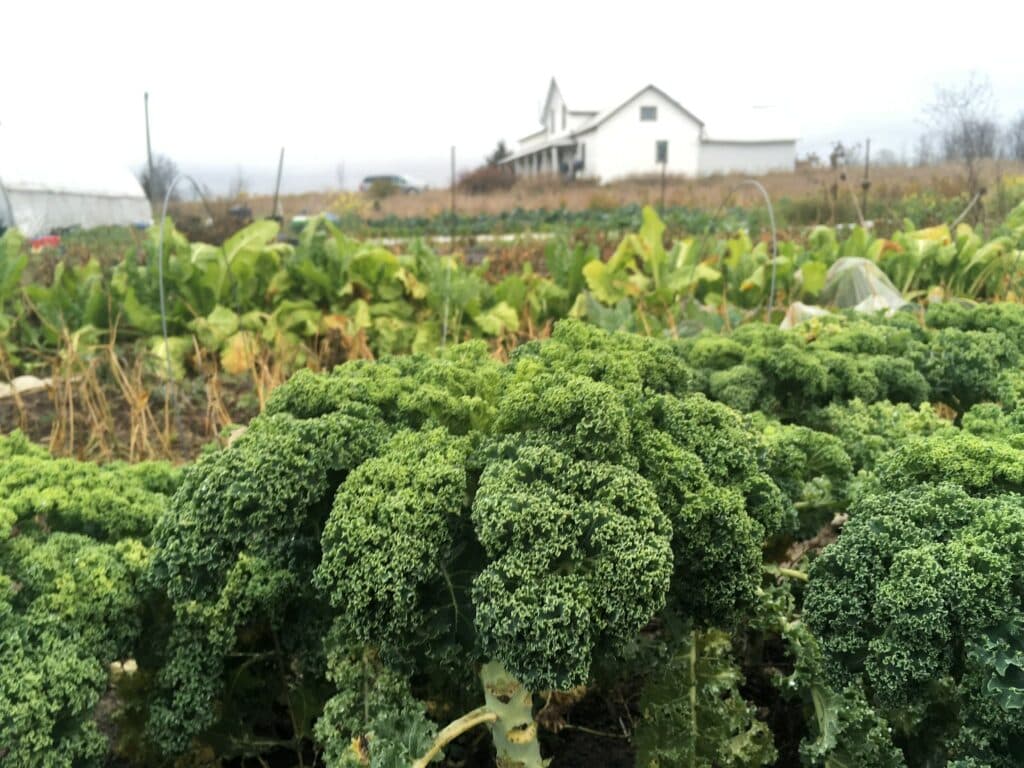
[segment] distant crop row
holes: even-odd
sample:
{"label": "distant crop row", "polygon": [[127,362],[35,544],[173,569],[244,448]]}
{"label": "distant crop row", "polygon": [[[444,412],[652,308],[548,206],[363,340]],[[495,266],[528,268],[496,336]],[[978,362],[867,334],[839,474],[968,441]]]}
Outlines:
{"label": "distant crop row", "polygon": [[[747,234],[692,236],[665,244],[663,221],[648,207],[635,232],[625,235],[608,261],[601,263],[596,246],[556,238],[547,245],[543,273],[525,265],[519,273],[491,279],[488,265],[466,265],[459,255],[440,255],[418,240],[402,253],[350,238],[324,219],[313,219],[294,245],[277,242],[278,225],[270,221],[255,222],[218,247],[188,242],[168,225],[163,266],[172,363],[179,374],[193,346],[219,354],[228,371],[244,370],[257,351],[268,349],[288,364],[304,364],[318,338],[337,333],[347,347],[375,354],[423,350],[456,340],[533,334],[550,322],[565,316],[582,317],[610,329],[625,327],[659,335],[692,320],[697,307],[732,321],[798,300],[813,301],[821,295],[827,269],[841,256],[863,257],[877,263],[909,300],[937,290],[937,298],[997,299],[1019,294],[1024,243],[1024,204],[1013,211],[994,235],[985,240],[965,225],[901,231],[882,239],[856,227],[844,238],[828,227],[814,227],[804,238],[781,242],[775,263],[775,296],[769,296],[773,260],[768,237],[753,241]],[[141,247],[127,247],[124,259],[110,265],[91,258],[57,262],[49,277],[27,269],[31,258],[15,232],[0,239],[0,345],[7,365],[17,371],[58,348],[63,338],[145,340],[157,356],[163,353],[157,259],[158,230],[151,230]]]}
{"label": "distant crop row", "polygon": [[[428,352],[456,342],[482,338],[503,355],[525,341],[546,336],[559,318],[574,317],[608,330],[627,330],[654,336],[681,337],[706,329],[732,328],[757,317],[778,321],[792,301],[833,304],[841,297],[825,286],[828,270],[842,257],[859,257],[878,267],[908,301],[966,298],[987,301],[1018,296],[1024,272],[1024,206],[1017,207],[987,240],[965,225],[902,230],[885,239],[856,228],[844,236],[827,227],[815,227],[799,238],[781,241],[773,263],[770,239],[746,234],[692,236],[667,242],[663,221],[648,207],[638,230],[623,236],[606,260],[595,243],[554,237],[545,246],[543,264],[494,269],[490,263],[467,264],[460,253],[440,254],[418,239],[401,252],[348,237],[328,221],[312,219],[294,244],[277,241],[278,224],[257,221],[218,246],[188,242],[167,224],[163,265],[165,313],[161,314],[157,228],[126,248],[122,259],[97,258],[76,248],[62,257],[31,253],[14,231],[0,238],[0,378],[26,373],[55,378],[51,446],[60,450],[106,456],[172,455],[172,430],[180,435],[187,427],[171,417],[186,396],[194,403],[210,437],[241,414],[262,408],[272,388],[300,368],[327,369],[339,362],[397,353]],[[18,400],[18,424],[27,425],[33,411]],[[255,402],[237,406],[230,392]]]}

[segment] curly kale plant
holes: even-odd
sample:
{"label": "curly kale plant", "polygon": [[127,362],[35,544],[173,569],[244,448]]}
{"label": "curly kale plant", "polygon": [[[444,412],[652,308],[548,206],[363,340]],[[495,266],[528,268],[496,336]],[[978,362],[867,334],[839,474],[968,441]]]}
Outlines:
{"label": "curly kale plant", "polygon": [[365,752],[371,765],[386,764],[399,754],[408,759],[425,734],[422,709],[407,704],[418,699],[451,714],[480,701],[463,701],[470,670],[478,672],[483,704],[446,727],[428,756],[469,727],[489,722],[500,764],[542,765],[531,694],[587,685],[597,660],[616,657],[663,610],[692,624],[730,619],[753,600],[760,580],[762,545],[784,519],[783,495],[760,467],[756,438],[732,411],[699,395],[678,397],[669,393],[689,383],[691,373],[670,344],[607,334],[577,323],[565,323],[546,342],[525,345],[503,369],[497,385],[486,375],[475,392],[458,387],[462,397],[478,404],[474,418],[453,420],[447,407],[440,418],[404,419],[392,438],[342,480],[323,529],[321,562],[314,578],[335,616],[326,647],[331,679],[339,686],[361,674],[371,699],[396,674],[411,682],[387,699],[403,717],[374,717],[353,704],[351,691],[341,690],[328,702],[316,732],[339,761],[358,761]]}
{"label": "curly kale plant", "polygon": [[1020,716],[1024,693],[1024,633],[1021,629],[1024,606],[1024,496],[1024,451],[964,433],[912,440],[881,461],[878,486],[868,489],[852,504],[850,519],[839,539],[813,563],[805,607],[807,621],[820,638],[830,678],[838,685],[861,684],[869,697],[899,728],[897,737],[911,765],[933,764],[933,759],[948,760],[950,765],[987,765],[1001,768],[1020,764],[1024,734]]}
{"label": "curly kale plant", "polygon": [[17,433],[0,441],[0,764],[17,768],[56,768],[104,765],[111,746],[97,723],[97,705],[109,686],[109,664],[129,657],[142,630],[144,592],[141,585],[150,554],[145,542],[151,527],[165,511],[167,499],[151,487],[173,487],[177,474],[166,465],[98,466],[64,459],[54,460]]}
{"label": "curly kale plant", "polygon": [[[336,494],[355,470],[364,481],[386,482],[386,476],[374,477],[373,462],[383,461],[392,436],[404,430],[441,429],[467,434],[489,418],[492,389],[499,366],[488,359],[484,346],[468,345],[437,358],[414,356],[369,364],[353,363],[323,377],[303,371],[273,393],[266,410],[230,448],[208,453],[187,469],[170,513],[156,529],[149,582],[163,597],[169,632],[149,639],[139,667],[155,671],[155,692],[147,702],[145,741],[153,754],[176,755],[212,748],[221,756],[250,756],[285,749],[300,763],[310,749],[314,725],[331,690],[328,673],[344,664],[324,642],[331,624],[331,607],[313,584],[313,573],[321,562],[321,541]],[[360,552],[365,559],[375,550],[366,541]],[[421,489],[425,501],[438,488]],[[391,618],[401,620],[401,602]],[[376,551],[383,562],[387,550]]]}

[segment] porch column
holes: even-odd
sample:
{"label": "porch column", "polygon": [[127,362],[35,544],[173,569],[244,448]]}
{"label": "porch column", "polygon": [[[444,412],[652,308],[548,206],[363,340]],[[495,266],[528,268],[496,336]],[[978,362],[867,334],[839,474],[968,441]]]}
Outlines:
{"label": "porch column", "polygon": [[559,174],[560,170],[558,160],[558,149],[556,145],[551,148],[551,169],[553,174]]}

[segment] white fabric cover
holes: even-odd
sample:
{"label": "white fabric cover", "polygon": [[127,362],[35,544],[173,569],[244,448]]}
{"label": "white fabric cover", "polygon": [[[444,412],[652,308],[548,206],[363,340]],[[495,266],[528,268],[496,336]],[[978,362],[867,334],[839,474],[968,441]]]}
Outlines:
{"label": "white fabric cover", "polygon": [[882,310],[895,311],[907,304],[902,295],[883,271],[871,260],[858,257],[844,257],[837,260],[828,270],[825,283],[820,296],[823,303],[830,304],[840,308],[852,308],[858,311],[867,312]]}
{"label": "white fabric cover", "polygon": [[129,170],[89,157],[62,158],[57,151],[44,157],[32,157],[7,145],[0,147],[0,226],[16,228],[27,237],[36,237],[61,229],[72,227],[91,228],[100,226],[146,224],[152,222],[152,211],[139,182]]}
{"label": "white fabric cover", "polygon": [[809,319],[830,315],[832,313],[825,308],[807,304],[797,301],[790,305],[779,327],[785,330],[790,329]]}

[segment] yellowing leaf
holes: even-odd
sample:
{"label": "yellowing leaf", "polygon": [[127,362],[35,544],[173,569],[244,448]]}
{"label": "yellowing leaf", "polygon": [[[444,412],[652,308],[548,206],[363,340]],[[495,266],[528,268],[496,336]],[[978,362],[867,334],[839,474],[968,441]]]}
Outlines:
{"label": "yellowing leaf", "polygon": [[944,224],[932,227],[918,230],[911,234],[915,239],[944,244],[952,242],[951,234],[948,226]]}
{"label": "yellowing leaf", "polygon": [[405,292],[411,297],[415,299],[421,300],[425,298],[427,294],[427,286],[419,281],[413,273],[404,267],[399,269],[396,275],[397,279],[401,282],[405,289]]}
{"label": "yellowing leaf", "polygon": [[320,328],[321,332],[325,332],[336,331],[344,334],[347,330],[350,320],[347,316],[340,314],[329,314],[321,317],[320,322]]}
{"label": "yellowing leaf", "polygon": [[625,275],[616,275],[609,264],[595,260],[586,264],[582,270],[587,286],[596,299],[603,303],[611,305],[616,303],[625,296],[623,283]]}
{"label": "yellowing leaf", "polygon": [[225,372],[235,375],[241,374],[251,369],[255,362],[259,347],[259,342],[255,335],[247,331],[239,331],[228,339],[221,353],[221,365]]}
{"label": "yellowing leaf", "polygon": [[505,302],[500,302],[488,310],[480,313],[472,318],[484,334],[497,337],[506,331],[516,331],[519,327],[519,321],[518,316],[513,308]]}

